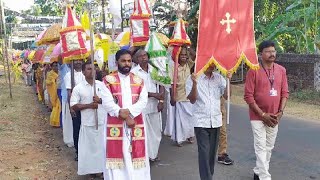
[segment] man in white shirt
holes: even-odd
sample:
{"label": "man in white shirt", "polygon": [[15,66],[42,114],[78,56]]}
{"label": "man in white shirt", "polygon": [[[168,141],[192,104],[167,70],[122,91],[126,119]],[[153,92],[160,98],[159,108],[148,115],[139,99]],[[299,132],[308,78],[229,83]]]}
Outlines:
{"label": "man in white shirt", "polygon": [[139,49],[135,54],[137,58],[139,64],[131,70],[132,73],[138,76],[144,80],[144,84],[148,92],[148,102],[146,107],[142,112],[146,126],[148,149],[149,158],[151,162],[159,161],[158,152],[162,135],[162,123],[161,112],[164,106],[163,102],[164,96],[164,87],[156,84],[151,78],[151,74],[153,67],[148,64],[149,56],[147,52],[143,49]]}
{"label": "man in white shirt", "polygon": [[107,87],[113,95],[115,104],[113,108],[117,110],[108,110],[109,115],[108,115],[105,135],[106,139],[106,164],[104,174],[104,178],[110,180],[150,180],[150,167],[148,157],[147,145],[145,131],[145,125],[143,117],[141,113],[147,104],[148,98],[148,93],[142,79],[134,74],[130,73],[132,62],[131,52],[127,50],[119,50],[116,54],[116,61],[118,68],[118,72],[107,75],[103,80]]}
{"label": "man in white shirt", "polygon": [[[61,69],[59,69],[59,78],[61,85],[61,115],[62,121],[63,139],[64,143],[69,147],[74,147],[73,136],[72,118],[70,113],[69,106],[69,101],[68,92],[66,88],[65,78],[66,74],[70,71],[70,67],[69,69],[68,64],[63,64],[59,67],[61,67]],[[70,81],[69,84],[71,84]]]}
{"label": "man in white shirt", "polygon": [[[195,134],[197,139],[198,151],[198,159],[200,176],[201,180],[212,180],[214,172],[214,168],[215,160],[218,144],[220,127],[222,126],[222,116],[220,106],[220,97],[223,95],[227,100],[226,81],[220,74],[213,72],[216,68],[214,64],[212,63],[205,72],[197,78],[195,73],[189,76],[186,83],[186,91],[187,97],[193,105],[194,110],[193,119],[195,123]],[[230,73],[228,73],[228,78],[231,79]]]}
{"label": "man in white shirt", "polygon": [[[103,172],[104,166],[104,127],[105,121],[107,114],[106,108],[102,106],[102,103],[109,105],[110,103],[113,104],[113,100],[112,96],[110,92],[102,82],[93,79],[94,66],[92,66],[91,62],[88,61],[82,65],[82,71],[85,77],[85,80],[78,84],[73,90],[72,95],[70,101],[71,108],[76,111],[80,111],[82,120],[81,125],[79,136],[78,165],[78,175],[84,175],[89,174],[93,178],[98,174]],[[98,129],[96,129],[96,115],[98,116]],[[96,96],[94,96],[94,82],[96,87]],[[111,110],[110,109],[110,105],[107,109]],[[97,112],[95,115],[95,109]]]}
{"label": "man in white shirt", "polygon": [[[75,159],[77,162],[78,158],[78,144],[79,134],[81,123],[81,115],[80,111],[75,111],[71,109],[69,107],[72,90],[74,87],[80,83],[85,80],[85,78],[82,72],[82,60],[75,60],[74,63],[74,83],[71,82],[71,71],[70,71],[65,75],[64,79],[66,88],[68,92],[68,104],[64,104],[62,111],[64,124],[63,125],[64,129],[64,133],[69,133],[73,132],[73,139],[74,145],[76,152]],[[72,116],[72,119],[69,118]],[[72,122],[72,127],[71,125]]]}

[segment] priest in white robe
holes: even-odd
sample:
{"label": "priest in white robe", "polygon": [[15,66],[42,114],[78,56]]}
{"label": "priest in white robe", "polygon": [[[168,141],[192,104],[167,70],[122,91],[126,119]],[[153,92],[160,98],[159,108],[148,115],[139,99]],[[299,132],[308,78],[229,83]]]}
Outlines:
{"label": "priest in white robe", "polygon": [[147,139],[145,131],[145,124],[141,113],[147,104],[148,98],[148,94],[142,79],[130,72],[132,64],[132,59],[130,51],[126,50],[119,50],[116,54],[116,62],[118,67],[118,71],[105,77],[103,80],[106,85],[114,97],[115,107],[111,108],[111,110],[107,110],[109,114],[105,131],[106,145],[106,164],[104,172],[104,179],[109,180],[151,180],[147,146]]}

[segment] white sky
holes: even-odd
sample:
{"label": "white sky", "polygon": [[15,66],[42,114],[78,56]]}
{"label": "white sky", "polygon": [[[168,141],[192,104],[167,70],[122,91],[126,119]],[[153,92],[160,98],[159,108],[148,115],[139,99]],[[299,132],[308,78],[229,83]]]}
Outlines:
{"label": "white sky", "polygon": [[[10,8],[10,9],[18,11],[25,10],[29,9],[34,3],[34,0],[3,0],[4,3],[6,7]],[[125,4],[135,1],[133,0],[123,0],[123,4]]]}
{"label": "white sky", "polygon": [[30,8],[34,3],[34,0],[3,0],[4,3],[6,7],[7,7],[13,10],[17,11],[26,10]]}

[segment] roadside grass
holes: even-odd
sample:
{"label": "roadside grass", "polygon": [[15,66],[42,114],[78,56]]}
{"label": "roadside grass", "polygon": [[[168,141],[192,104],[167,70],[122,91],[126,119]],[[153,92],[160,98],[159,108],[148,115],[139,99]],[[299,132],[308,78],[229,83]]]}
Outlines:
{"label": "roadside grass", "polygon": [[291,95],[292,99],[299,102],[302,102],[311,104],[320,105],[320,92],[316,92],[315,90],[299,90],[301,91],[292,92]]}
{"label": "roadside grass", "polygon": [[18,80],[15,84],[12,84],[12,94],[14,98],[10,99],[9,92],[9,87],[5,80],[4,76],[0,76],[0,138],[3,136],[7,136],[21,138],[21,129],[30,127],[25,127],[26,121],[33,119],[43,118],[45,116],[35,116],[37,108],[30,106],[35,106],[34,99],[30,96],[34,96],[34,90],[24,84],[22,80]]}

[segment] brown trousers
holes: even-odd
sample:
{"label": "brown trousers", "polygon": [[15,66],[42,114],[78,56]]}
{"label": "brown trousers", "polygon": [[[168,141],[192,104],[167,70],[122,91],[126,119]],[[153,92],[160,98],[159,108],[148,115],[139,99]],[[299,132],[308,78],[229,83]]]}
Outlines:
{"label": "brown trousers", "polygon": [[218,152],[218,156],[221,155],[226,154],[227,152],[227,135],[226,122],[227,124],[226,119],[226,115],[225,100],[222,96],[221,98],[221,104],[220,108],[221,106],[222,118],[222,127],[220,129],[219,143]]}

